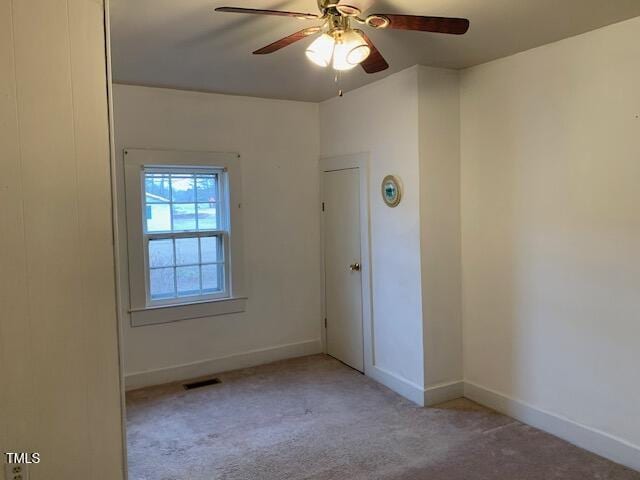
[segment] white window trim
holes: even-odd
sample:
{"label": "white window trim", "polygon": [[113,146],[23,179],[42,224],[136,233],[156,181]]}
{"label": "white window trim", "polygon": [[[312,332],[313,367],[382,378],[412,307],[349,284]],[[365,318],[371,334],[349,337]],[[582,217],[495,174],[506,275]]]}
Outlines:
{"label": "white window trim", "polygon": [[[244,291],[243,228],[242,230],[240,159],[238,153],[178,151],[143,149],[124,149],[125,192],[128,248],[130,313],[132,327],[242,312],[246,307],[246,298]],[[147,298],[147,273],[142,211],[142,192],[141,171],[146,166],[159,166],[212,167],[224,169],[227,173],[227,190],[229,235],[226,239],[225,252],[225,262],[227,262],[226,296],[223,298],[195,297],[184,303],[175,303],[149,302]]]}

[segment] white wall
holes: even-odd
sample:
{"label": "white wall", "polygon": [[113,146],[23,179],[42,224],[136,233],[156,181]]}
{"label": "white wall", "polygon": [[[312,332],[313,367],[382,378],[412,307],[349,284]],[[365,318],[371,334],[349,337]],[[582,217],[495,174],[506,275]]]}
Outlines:
{"label": "white wall", "polygon": [[[439,386],[451,385],[452,389],[447,395],[461,394],[463,377],[462,354],[460,195],[460,128],[459,75],[457,71],[420,66],[418,70],[419,100],[420,197],[422,292],[424,359],[424,384],[427,389]],[[435,402],[441,398],[436,395]]]}
{"label": "white wall", "polygon": [[462,130],[462,220],[464,325],[464,359],[466,380],[547,412],[640,446],[640,383],[637,378],[640,356],[640,214],[640,88],[640,18],[635,19],[470,69],[463,74],[461,96]]}
{"label": "white wall", "polygon": [[0,326],[0,452],[40,452],[41,464],[31,466],[31,480],[59,480],[73,478],[113,480],[123,478],[122,433],[113,257],[109,149],[103,3],[95,0],[0,1]]}
{"label": "white wall", "polygon": [[[418,403],[436,403],[462,394],[462,354],[460,288],[459,147],[459,100],[458,73],[454,71],[417,66],[320,104],[321,156],[330,157],[362,152],[370,153],[369,187],[372,267],[373,339],[373,362],[366,373]],[[394,209],[385,206],[380,193],[381,180],[388,174],[399,175],[404,187],[402,203]]]}
{"label": "white wall", "polygon": [[[128,320],[128,291],[123,290],[125,368],[131,385],[159,382],[236,367],[281,357],[320,352],[320,306],[319,183],[317,165],[319,146],[317,104],[129,86],[116,85],[114,97],[116,149],[120,164],[124,147],[237,152],[241,153],[243,194],[244,255],[248,266],[245,281],[249,301],[245,313],[182,321],[168,324],[130,328]],[[127,285],[127,261],[122,254],[121,267],[123,285]],[[122,170],[119,171],[119,202],[123,201]],[[125,232],[124,209],[120,208],[120,231]],[[121,251],[126,253],[126,237],[120,238]]]}
{"label": "white wall", "polygon": [[[370,196],[374,362],[375,367],[419,389],[423,388],[422,321],[420,277],[419,157],[418,134],[418,92],[417,69],[411,68],[369,85],[347,93],[341,98],[335,98],[320,104],[321,157],[329,157],[364,152],[370,153]],[[404,196],[399,206],[393,209],[385,206],[380,193],[380,183],[387,174],[394,174],[400,177],[404,185]]]}

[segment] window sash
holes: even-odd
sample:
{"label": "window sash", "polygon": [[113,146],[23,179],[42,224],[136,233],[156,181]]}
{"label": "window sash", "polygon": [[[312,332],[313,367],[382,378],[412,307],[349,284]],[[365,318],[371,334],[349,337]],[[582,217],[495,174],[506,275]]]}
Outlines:
{"label": "window sash", "polygon": [[[154,238],[150,238],[152,235],[144,236],[144,256],[146,303],[150,307],[157,306],[176,305],[187,304],[200,301],[226,298],[230,297],[230,259],[229,250],[230,240],[228,232],[224,231],[219,231],[215,233],[209,232],[198,232],[198,236],[190,232],[181,232],[175,235],[164,235]],[[173,256],[174,260],[173,265],[161,267],[150,267],[149,262],[149,241],[157,239],[166,239],[195,238],[222,237],[222,261],[210,262],[202,262],[202,255],[199,246],[199,263],[191,264],[176,264],[175,243],[173,244],[174,252]],[[177,269],[183,267],[192,267],[197,266],[200,268],[207,265],[223,265],[223,288],[218,292],[200,295],[191,295],[179,296],[177,284]],[[174,297],[163,299],[155,299],[151,298],[151,283],[150,279],[151,271],[171,267],[174,271]],[[200,289],[202,292],[202,273],[200,270]]]}
{"label": "window sash", "polygon": [[[227,168],[198,166],[194,167],[181,167],[146,165],[141,168],[140,182],[142,214],[143,218],[142,231],[143,235],[163,232],[170,233],[185,232],[210,231],[215,229],[199,229],[199,214],[200,206],[204,204],[213,204],[216,209],[216,230],[229,231],[229,216],[227,200]],[[146,182],[146,176],[156,174],[169,175],[169,201],[147,201]],[[145,218],[147,206],[158,206],[163,205],[168,206],[170,218],[170,230],[160,230],[148,231],[148,222]],[[174,201],[172,175],[187,175],[193,177],[194,183],[194,201]],[[199,202],[196,179],[198,175],[211,175],[216,177],[217,197],[215,201]],[[195,228],[174,230],[175,220],[173,210],[173,205],[193,205],[195,213]]]}

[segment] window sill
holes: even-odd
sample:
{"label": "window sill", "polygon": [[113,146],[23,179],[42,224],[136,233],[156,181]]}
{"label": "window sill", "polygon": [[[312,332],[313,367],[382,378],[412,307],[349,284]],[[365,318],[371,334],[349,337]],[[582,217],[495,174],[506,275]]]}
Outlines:
{"label": "window sill", "polygon": [[247,297],[234,297],[230,298],[218,299],[175,305],[162,305],[143,308],[130,309],[131,325],[133,327],[167,323],[185,320],[222,315],[244,312],[246,308]]}

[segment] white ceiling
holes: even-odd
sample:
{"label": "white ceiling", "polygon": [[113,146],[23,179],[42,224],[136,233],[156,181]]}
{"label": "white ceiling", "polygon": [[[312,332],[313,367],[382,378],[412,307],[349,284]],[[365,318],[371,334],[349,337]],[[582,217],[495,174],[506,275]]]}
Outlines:
{"label": "white ceiling", "polygon": [[[304,57],[304,50],[311,39],[306,39],[270,55],[251,55],[252,51],[298,30],[319,23],[282,17],[215,13],[214,8],[223,6],[317,12],[315,0],[110,0],[113,75],[116,82],[256,96],[312,101],[320,101],[334,96],[336,92],[332,71],[315,66]],[[424,15],[466,17],[472,22],[469,32],[463,36],[392,30],[377,31],[364,27],[390,65],[388,70],[370,76],[358,67],[343,75],[342,86],[347,91],[416,64],[453,68],[468,67],[640,15],[640,0],[355,0],[350,3],[369,8],[368,13],[401,13]]]}

